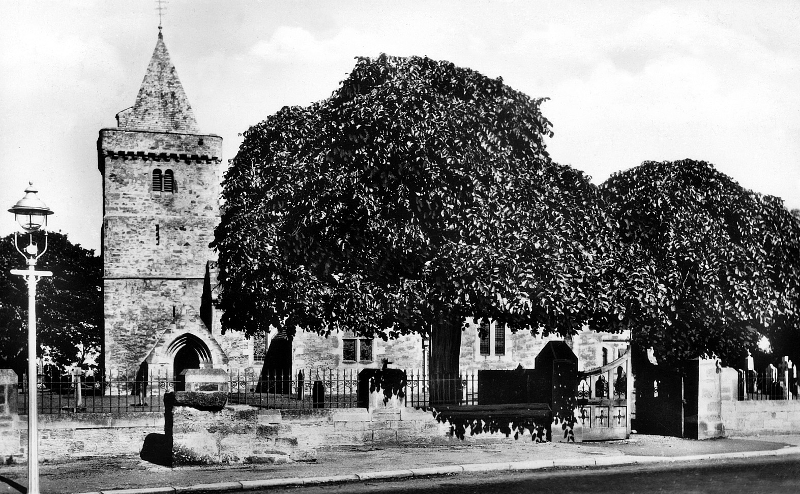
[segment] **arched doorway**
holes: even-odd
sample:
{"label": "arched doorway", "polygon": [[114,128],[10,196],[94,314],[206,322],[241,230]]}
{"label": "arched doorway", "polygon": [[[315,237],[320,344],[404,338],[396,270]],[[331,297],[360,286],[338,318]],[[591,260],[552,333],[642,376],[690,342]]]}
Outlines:
{"label": "arched doorway", "polygon": [[180,376],[182,371],[189,369],[200,369],[200,359],[198,353],[193,347],[185,346],[178,351],[174,359],[174,376]]}
{"label": "arched doorway", "polygon": [[168,353],[173,356],[173,374],[175,382],[175,391],[181,391],[185,389],[184,380],[180,373],[188,369],[195,369],[213,366],[211,353],[207,345],[198,337],[189,333],[185,333],[174,340],[170,345],[168,349]]}

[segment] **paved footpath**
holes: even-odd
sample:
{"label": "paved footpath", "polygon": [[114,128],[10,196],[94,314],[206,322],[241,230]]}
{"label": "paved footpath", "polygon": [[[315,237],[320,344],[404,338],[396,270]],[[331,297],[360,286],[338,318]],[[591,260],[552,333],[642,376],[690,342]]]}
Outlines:
{"label": "paved footpath", "polygon": [[[630,440],[571,444],[557,443],[534,443],[528,440],[510,438],[494,441],[456,442],[424,447],[346,448],[319,452],[314,463],[297,462],[279,465],[215,466],[171,468],[162,467],[132,457],[94,458],[54,464],[43,463],[40,468],[40,484],[43,493],[147,493],[243,491],[271,486],[306,485],[339,482],[357,482],[366,480],[498,470],[539,470],[551,468],[585,468],[632,464],[679,462],[695,462],[714,459],[780,455],[800,455],[800,435],[781,435],[697,441],[666,437],[633,434]],[[19,492],[12,487],[14,483],[26,485],[27,469],[26,465],[5,465],[0,468],[0,492]]]}

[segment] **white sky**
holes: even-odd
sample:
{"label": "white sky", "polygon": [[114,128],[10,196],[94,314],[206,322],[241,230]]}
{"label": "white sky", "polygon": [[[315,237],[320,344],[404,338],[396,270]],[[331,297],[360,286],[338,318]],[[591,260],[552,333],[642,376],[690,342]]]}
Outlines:
{"label": "white sky", "polygon": [[[169,0],[163,21],[165,41],[202,131],[223,136],[225,161],[234,156],[242,139],[237,135],[285,105],[303,105],[328,97],[353,66],[355,56],[425,55],[477,70],[531,96],[552,98],[542,106],[545,116],[553,122],[555,135],[547,144],[554,159],[587,172],[599,184],[613,172],[631,168],[646,160],[703,159],[752,190],[782,197],[789,208],[800,208],[800,1],[729,1],[619,2],[546,2],[530,0],[436,1],[254,1]],[[99,249],[102,218],[102,185],[95,152],[98,130],[115,125],[114,114],[133,104],[157,39],[156,1],[61,1],[1,0],[0,11],[0,236],[14,230],[13,215],[3,212],[21,198],[29,180],[33,180],[42,199],[55,211],[49,226],[88,248]]]}

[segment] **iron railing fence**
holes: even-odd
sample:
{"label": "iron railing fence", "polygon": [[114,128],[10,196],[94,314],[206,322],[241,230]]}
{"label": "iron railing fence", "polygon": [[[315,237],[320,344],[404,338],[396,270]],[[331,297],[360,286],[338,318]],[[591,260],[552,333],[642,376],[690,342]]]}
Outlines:
{"label": "iron railing fence", "polygon": [[793,373],[776,371],[775,369],[767,369],[766,371],[742,370],[738,370],[738,398],[740,401],[749,400],[791,400],[800,399],[798,391],[798,382]]}
{"label": "iron railing fence", "polygon": [[[359,369],[304,369],[295,374],[277,372],[261,374],[236,369],[229,373],[229,402],[273,409],[298,410],[321,408],[347,408],[366,407],[372,384],[364,379],[359,387]],[[97,413],[144,412],[164,413],[164,395],[170,392],[183,390],[185,385],[182,380],[174,380],[171,375],[152,373],[145,377],[132,372],[119,371],[101,378],[94,376],[83,376],[79,379],[69,376],[40,380],[37,391],[37,406],[40,414],[60,414],[72,412]],[[477,371],[446,375],[429,376],[417,369],[404,371],[405,382],[403,397],[407,406],[423,408],[438,404],[469,405],[478,404],[478,382]],[[27,415],[28,399],[27,380],[24,375],[18,388],[19,396],[17,402],[18,414]]]}
{"label": "iron railing fence", "polygon": [[[77,377],[67,376],[40,379],[37,389],[37,407],[40,414],[60,414],[70,412],[103,413],[116,413],[133,411],[150,412],[164,412],[164,394],[174,390],[177,383],[164,374],[153,373],[145,378],[134,373],[114,372],[104,378],[93,375]],[[18,413],[28,414],[28,380],[24,374],[19,386]]]}
{"label": "iron railing fence", "polygon": [[456,374],[437,374],[428,376],[420,372],[407,372],[407,381],[405,393],[406,405],[418,408],[425,408],[437,405],[473,405],[478,404],[478,378],[477,371],[463,371]]}
{"label": "iron railing fence", "polygon": [[235,370],[230,373],[230,383],[229,402],[249,405],[262,408],[279,409],[345,408],[359,407],[358,384],[358,370],[354,369],[335,370],[331,369],[305,369],[293,374],[278,371],[265,373],[261,375]]}

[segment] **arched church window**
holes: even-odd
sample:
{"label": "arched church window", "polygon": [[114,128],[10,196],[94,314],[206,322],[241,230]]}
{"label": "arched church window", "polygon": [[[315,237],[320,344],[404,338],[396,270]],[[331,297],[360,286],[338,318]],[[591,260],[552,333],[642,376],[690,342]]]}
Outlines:
{"label": "arched church window", "polygon": [[164,172],[163,177],[163,192],[175,192],[175,183],[174,178],[173,171],[168,169]]}
{"label": "arched church window", "polygon": [[157,192],[161,192],[163,184],[162,175],[162,171],[159,169],[154,169],[152,175],[152,191]]}

